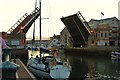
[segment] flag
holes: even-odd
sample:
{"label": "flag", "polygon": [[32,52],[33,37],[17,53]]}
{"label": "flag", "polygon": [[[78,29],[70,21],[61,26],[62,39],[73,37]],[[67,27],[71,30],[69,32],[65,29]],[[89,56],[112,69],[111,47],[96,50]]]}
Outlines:
{"label": "flag", "polygon": [[104,16],[103,12],[101,12],[101,16],[102,14]]}

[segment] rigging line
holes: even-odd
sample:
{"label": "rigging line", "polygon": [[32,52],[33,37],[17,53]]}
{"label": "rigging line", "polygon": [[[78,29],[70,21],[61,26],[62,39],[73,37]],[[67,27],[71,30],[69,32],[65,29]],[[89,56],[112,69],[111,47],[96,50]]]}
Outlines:
{"label": "rigging line", "polygon": [[[48,6],[47,6],[48,12],[50,13],[48,15],[50,19],[49,19],[49,24],[48,25],[49,26],[48,33],[50,34],[48,35],[49,38],[48,39],[50,39],[51,35],[53,35],[53,33],[52,32],[54,32],[54,28],[52,23],[54,22],[52,20],[54,19],[52,18],[52,14],[51,14],[51,4],[50,4],[50,0],[48,0]],[[49,6],[49,7],[48,7]],[[51,29],[52,29],[52,30]],[[52,34],[51,33],[52,33]]]}
{"label": "rigging line", "polygon": [[[35,37],[35,22],[34,20],[34,24],[33,33],[33,43],[34,45]],[[36,13],[37,1],[37,0],[35,2],[35,11]]]}
{"label": "rigging line", "polygon": [[[46,22],[42,22],[42,20],[50,19],[48,18],[50,17],[43,18],[41,17],[41,27],[42,25],[41,29],[42,27],[41,32],[42,38],[41,36],[42,40],[46,38],[48,34],[47,35],[48,27],[48,22],[44,21]],[[45,16],[48,15],[49,11],[48,13],[47,6],[48,6],[46,1],[43,2],[44,6],[43,4],[44,7],[41,8],[43,9],[41,14],[43,15],[40,16]],[[44,11],[43,12],[43,10],[44,10]],[[46,10],[47,10],[47,11],[46,12]],[[42,13],[43,13],[44,14],[42,14]]]}
{"label": "rigging line", "polygon": [[[41,18],[42,21],[44,19],[45,21],[44,23],[43,21],[42,27],[43,25],[42,29],[43,33],[42,31],[42,38],[45,40],[48,34],[48,29],[49,29],[48,25],[48,21],[45,20],[48,19],[49,19],[48,14],[49,13],[48,10],[47,6],[48,8],[47,1],[44,1],[44,9],[43,7],[44,11],[43,14],[44,12],[44,16],[47,16],[46,18]],[[42,11],[43,11],[43,10],[42,9]]]}
{"label": "rigging line", "polygon": [[[49,12],[50,12],[48,7],[49,5],[49,0],[46,2],[47,14],[49,19]],[[47,39],[49,39],[49,32],[50,22],[48,22],[48,23],[47,27],[48,25],[47,35]]]}

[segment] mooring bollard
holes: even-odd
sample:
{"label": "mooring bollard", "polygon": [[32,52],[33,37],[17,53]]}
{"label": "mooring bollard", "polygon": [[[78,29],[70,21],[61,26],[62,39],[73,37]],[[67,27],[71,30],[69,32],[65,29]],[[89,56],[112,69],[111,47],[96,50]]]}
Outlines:
{"label": "mooring bollard", "polygon": [[2,49],[3,53],[2,58],[2,62],[6,61],[10,61],[11,59],[11,53],[12,49],[10,48],[4,48],[6,49]]}
{"label": "mooring bollard", "polygon": [[[0,65],[0,70],[3,72],[0,72],[1,76],[2,75],[2,80],[16,80],[16,72],[20,67],[20,66],[14,63],[9,61],[6,61],[1,64]],[[2,73],[2,74],[1,74],[1,73]]]}

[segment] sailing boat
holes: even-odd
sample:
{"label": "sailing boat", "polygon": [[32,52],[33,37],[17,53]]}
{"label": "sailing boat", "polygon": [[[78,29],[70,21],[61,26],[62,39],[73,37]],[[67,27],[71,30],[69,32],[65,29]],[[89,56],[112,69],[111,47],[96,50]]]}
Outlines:
{"label": "sailing boat", "polygon": [[[51,50],[46,49],[42,48],[40,48],[40,57],[36,56],[36,58],[31,57],[28,61],[27,66],[30,71],[35,75],[42,78],[46,78],[61,79],[68,79],[70,75],[71,70],[71,66],[68,62],[64,62],[58,59],[58,57],[54,56],[54,54],[53,55],[51,54],[52,55],[47,56],[43,56],[42,58],[41,54],[44,53],[49,53]],[[40,17],[40,31],[41,29],[41,15]],[[53,53],[55,53],[58,51],[56,50],[52,50],[52,52]],[[40,32],[40,41],[41,39],[41,30]],[[41,5],[41,0],[40,1],[40,7]],[[40,8],[41,10],[41,7]]]}
{"label": "sailing boat", "polygon": [[42,57],[30,58],[27,65],[27,66],[30,71],[34,74],[39,77],[46,78],[61,79],[68,79],[71,71],[71,67],[67,62],[63,62],[59,61],[53,56],[44,56],[41,58]]}

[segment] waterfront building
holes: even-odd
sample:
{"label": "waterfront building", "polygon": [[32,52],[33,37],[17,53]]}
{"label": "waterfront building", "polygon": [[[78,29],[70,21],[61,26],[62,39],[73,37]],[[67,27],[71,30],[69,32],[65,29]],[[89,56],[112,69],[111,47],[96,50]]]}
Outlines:
{"label": "waterfront building", "polygon": [[61,46],[60,39],[60,35],[55,35],[54,33],[53,37],[50,37],[50,46],[52,47],[56,47],[56,48]]}
{"label": "waterfront building", "polygon": [[60,32],[60,43],[65,47],[69,47],[73,46],[73,41],[71,36],[69,32],[66,27]]}
{"label": "waterfront building", "polygon": [[88,42],[88,46],[94,46],[92,45],[97,46],[119,46],[120,44],[119,32],[120,28],[120,21],[115,17],[111,17],[113,18],[109,18],[100,20],[91,19],[89,22],[89,26],[90,24],[91,28],[93,28],[95,32],[93,33],[95,33],[94,36],[90,36]]}
{"label": "waterfront building", "polygon": [[[45,47],[46,48],[50,46],[50,40],[35,40],[34,46],[35,45],[37,47],[41,46],[39,47]],[[27,40],[26,43],[27,46],[30,47],[32,46],[32,41],[31,40]]]}
{"label": "waterfront building", "polygon": [[[40,41],[40,47],[42,47],[46,48],[50,47],[50,42],[52,41],[48,40],[42,40]],[[36,45],[39,44],[39,42],[36,42]]]}
{"label": "waterfront building", "polygon": [[109,40],[111,39],[109,39],[111,35],[111,29],[109,25],[107,24],[102,23],[98,25],[94,30],[94,34],[90,36],[89,35],[88,42],[88,46],[108,46],[113,45],[112,41]]}
{"label": "waterfront building", "polygon": [[101,19],[101,20],[92,19],[88,22],[90,26],[90,27],[94,29],[95,28],[101,23],[105,23],[109,24],[112,29],[118,28],[120,24],[120,22],[116,17],[112,17],[112,18]]}

